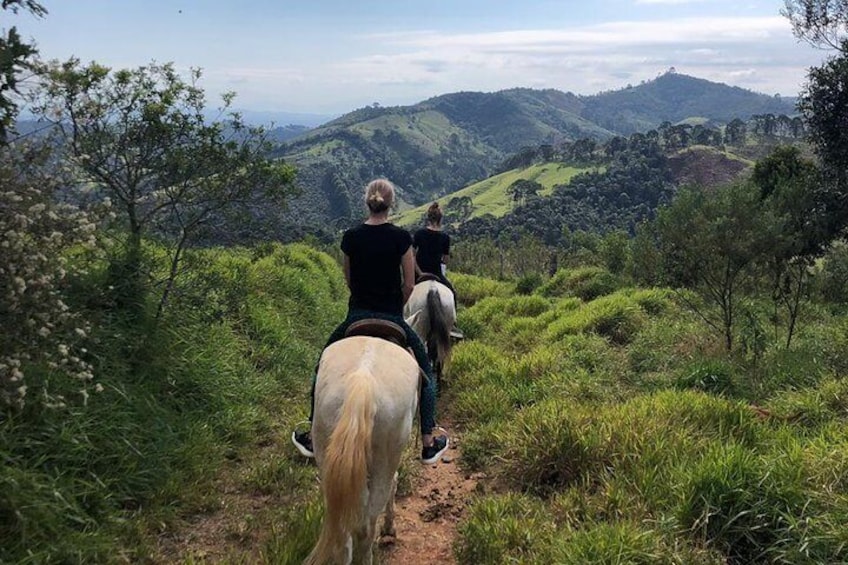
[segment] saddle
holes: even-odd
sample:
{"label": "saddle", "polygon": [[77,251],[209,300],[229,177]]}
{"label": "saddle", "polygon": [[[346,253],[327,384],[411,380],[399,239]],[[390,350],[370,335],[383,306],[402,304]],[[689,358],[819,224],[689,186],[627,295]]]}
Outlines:
{"label": "saddle", "polygon": [[[405,349],[415,359],[415,355],[411,347],[407,343],[405,331],[401,326],[388,320],[377,318],[367,318],[352,323],[347,329],[344,337],[361,336],[374,337],[386,340],[396,344]],[[419,394],[421,388],[425,386],[429,383],[429,379],[423,370],[419,369]]]}
{"label": "saddle", "polygon": [[391,321],[377,318],[367,318],[353,323],[348,327],[345,333],[345,337],[358,336],[364,336],[375,337],[389,341],[398,345],[405,349],[408,347],[405,331],[401,326]]}
{"label": "saddle", "polygon": [[420,283],[428,281],[432,281],[441,282],[441,279],[436,275],[429,273],[423,273],[416,278],[416,283]]}

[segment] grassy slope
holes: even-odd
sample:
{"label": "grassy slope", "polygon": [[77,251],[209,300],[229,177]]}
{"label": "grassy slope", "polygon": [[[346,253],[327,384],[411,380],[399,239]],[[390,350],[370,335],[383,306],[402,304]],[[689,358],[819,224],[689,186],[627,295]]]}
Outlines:
{"label": "grassy slope", "polygon": [[[724,355],[718,342],[663,289],[633,289],[598,267],[561,271],[529,296],[516,295],[512,284],[454,273],[461,302],[460,323],[469,339],[458,346],[440,408],[464,426],[464,464],[487,471],[488,479],[460,527],[456,554],[460,563],[605,563],[847,562],[848,460],[848,390],[842,377],[848,364],[848,322],[811,307],[793,350],[770,346],[757,361]],[[323,340],[344,311],[345,286],[337,263],[304,245],[270,245],[251,250],[208,250],[190,258],[195,274],[182,279],[174,308],[159,330],[133,336],[110,314],[100,318],[93,348],[104,393],[70,412],[32,412],[0,422],[0,563],[145,561],[151,554],[149,536],[168,537],[185,517],[194,519],[221,509],[221,475],[233,474],[256,503],[219,534],[232,542],[226,562],[299,563],[314,542],[320,517],[314,467],[303,463],[286,442],[291,427],[305,416],[308,379]],[[77,290],[89,300],[96,299],[94,280]]]}
{"label": "grassy slope", "polygon": [[[361,135],[369,140],[373,140],[375,132],[379,130],[386,134],[395,131],[402,135],[406,143],[420,151],[422,155],[433,156],[448,145],[451,136],[456,135],[461,143],[467,144],[471,151],[482,156],[493,152],[470,138],[464,130],[451,123],[443,114],[432,110],[419,111],[421,112],[390,113],[354,123],[347,127],[347,130]],[[331,136],[336,127],[317,130],[299,138],[293,152],[286,155],[286,159],[298,163],[309,163],[332,157],[333,150],[346,150],[345,141]]]}
{"label": "grassy slope", "polygon": [[[552,194],[554,186],[568,184],[574,176],[586,170],[559,163],[546,163],[533,165],[524,169],[510,170],[473,184],[438,199],[443,208],[455,197],[467,196],[471,198],[474,208],[471,217],[478,217],[488,213],[500,218],[512,209],[512,202],[507,190],[512,183],[520,179],[535,181],[543,186],[540,196],[547,196]],[[397,215],[393,220],[397,225],[408,226],[418,223],[429,205],[429,204],[406,210]]]}
{"label": "grassy slope", "polygon": [[459,563],[823,563],[848,561],[844,521],[848,515],[846,436],[845,370],[848,322],[811,307],[802,334],[789,352],[775,340],[758,359],[727,355],[701,322],[677,304],[671,291],[631,289],[599,267],[561,271],[529,296],[516,295],[507,285],[456,274],[453,281],[466,305],[458,321],[468,337],[454,352],[448,390],[454,420],[465,424],[464,464],[491,477],[493,487],[472,502],[454,550]]}
{"label": "grassy slope", "polygon": [[[157,536],[173,531],[186,516],[203,515],[220,506],[219,479],[229,466],[247,458],[253,463],[241,472],[250,492],[269,496],[267,523],[284,524],[292,508],[302,509],[287,497],[300,490],[304,504],[315,504],[314,471],[287,449],[271,457],[262,446],[285,445],[292,426],[307,415],[309,378],[326,337],[345,312],[346,288],[337,262],[305,245],[268,246],[252,250],[206,250],[186,258],[195,267],[179,280],[169,314],[157,327],[134,325],[105,304],[89,314],[96,320],[89,353],[95,362],[95,381],[105,389],[81,407],[74,383],[51,382],[54,393],[65,392],[69,407],[62,410],[39,410],[38,382],[51,376],[28,370],[31,400],[28,411],[0,421],[0,563],[81,563],[142,562],[149,558]],[[76,294],[90,304],[102,300],[99,275],[94,271],[91,280],[79,282]]]}

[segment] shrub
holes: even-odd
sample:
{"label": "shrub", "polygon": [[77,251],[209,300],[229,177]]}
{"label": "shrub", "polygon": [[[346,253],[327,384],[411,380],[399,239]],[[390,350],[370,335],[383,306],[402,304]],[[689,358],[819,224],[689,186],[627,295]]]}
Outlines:
{"label": "shrub", "polygon": [[673,308],[673,302],[671,298],[671,292],[666,289],[651,288],[653,289],[641,289],[630,291],[625,291],[625,295],[638,304],[647,314],[654,315],[659,315],[667,312]]}
{"label": "shrub", "polygon": [[537,289],[537,292],[543,296],[572,296],[577,297],[584,301],[589,301],[601,296],[609,294],[622,286],[620,280],[602,267],[583,267],[572,270],[560,270],[548,281]]}
{"label": "shrub", "polygon": [[521,411],[507,429],[503,441],[501,472],[506,480],[515,488],[541,493],[547,493],[562,487],[601,473],[605,467],[605,455],[590,416],[578,407],[568,405],[556,399],[549,399]]}
{"label": "shrub", "polygon": [[0,408],[12,405],[22,408],[27,394],[26,372],[45,365],[55,377],[59,376],[77,385],[70,398],[50,390],[47,379],[41,380],[39,388],[30,383],[36,398],[45,399],[48,406],[63,406],[69,402],[85,403],[88,397],[88,386],[93,377],[91,365],[81,343],[91,330],[78,309],[74,310],[63,293],[68,268],[67,253],[73,248],[96,248],[95,223],[91,212],[59,201],[57,195],[69,185],[68,177],[55,166],[50,146],[4,146],[0,147],[0,276],[0,313],[3,321],[0,330]]}
{"label": "shrub", "polygon": [[645,315],[635,302],[620,294],[610,295],[593,301],[570,315],[565,316],[550,324],[547,333],[549,339],[555,340],[569,334],[590,331],[600,334],[616,344],[625,344],[632,340],[634,336],[645,322]]}
{"label": "shrub", "polygon": [[796,391],[792,390],[779,393],[768,402],[767,407],[774,416],[796,423],[811,427],[819,426],[834,419],[848,419],[848,381],[842,379],[838,380],[831,379],[822,382],[815,388],[804,389]]}
{"label": "shrub", "polygon": [[477,276],[458,273],[451,274],[451,281],[456,290],[458,303],[464,306],[471,306],[480,300],[486,297],[496,296],[503,297],[513,294],[514,290],[514,285],[505,282],[501,282]]}
{"label": "shrub", "polygon": [[458,535],[454,550],[458,563],[473,565],[479,564],[536,563],[550,562],[549,555],[550,540],[554,527],[543,504],[538,500],[525,495],[507,494],[500,496],[485,497],[474,501],[467,509],[467,518],[458,526]]}
{"label": "shrub", "polygon": [[550,309],[550,301],[539,296],[511,296],[509,297],[486,297],[461,313],[461,324],[468,324],[475,336],[489,335],[500,331],[503,325],[508,323],[515,317],[535,317]]}
{"label": "shrub", "polygon": [[732,395],[734,391],[733,374],[732,367],[725,362],[717,360],[704,360],[686,368],[678,378],[676,384],[678,388],[683,389],[688,388],[721,395]]}
{"label": "shrub", "polygon": [[543,283],[541,275],[538,273],[531,273],[520,277],[516,283],[516,291],[518,294],[527,295],[532,294]]}
{"label": "shrub", "polygon": [[743,563],[781,561],[782,553],[794,551],[790,547],[803,542],[803,530],[798,530],[797,520],[803,519],[806,499],[804,495],[800,461],[788,457],[770,458],[759,456],[737,445],[719,446],[693,468],[688,480],[683,487],[683,499],[678,511],[680,523],[707,542],[721,549],[731,561]]}

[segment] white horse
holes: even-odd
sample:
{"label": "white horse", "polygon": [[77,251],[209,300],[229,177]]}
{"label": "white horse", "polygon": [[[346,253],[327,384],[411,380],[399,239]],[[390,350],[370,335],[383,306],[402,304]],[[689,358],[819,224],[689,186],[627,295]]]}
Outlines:
{"label": "white horse", "polygon": [[357,336],[343,339],[328,346],[322,355],[317,376],[312,434],[315,457],[319,468],[325,505],[325,513],[319,540],[304,564],[315,565],[346,563],[371,563],[378,516],[385,511],[381,534],[394,535],[394,502],[400,458],[409,440],[418,403],[420,369],[414,358],[400,346],[380,338]]}
{"label": "white horse", "polygon": [[433,280],[426,280],[415,285],[412,293],[404,308],[404,316],[409,324],[425,344],[436,378],[439,384],[450,360],[452,345],[450,332],[456,321],[456,311],[453,293],[449,288],[440,282]]}

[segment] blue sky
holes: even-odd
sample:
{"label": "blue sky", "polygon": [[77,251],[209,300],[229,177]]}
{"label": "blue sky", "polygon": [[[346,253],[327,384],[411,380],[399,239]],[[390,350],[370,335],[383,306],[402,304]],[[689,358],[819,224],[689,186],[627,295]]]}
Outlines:
{"label": "blue sky", "polygon": [[4,16],[3,26],[17,25],[24,35],[36,39],[43,57],[65,59],[73,55],[115,67],[133,67],[147,63],[173,61],[179,68],[200,67],[205,72],[202,85],[213,99],[223,91],[236,91],[236,107],[259,110],[340,114],[376,101],[383,105],[411,104],[435,95],[463,90],[490,91],[514,87],[553,88],[585,95],[650,80],[667,69],[768,94],[797,95],[810,66],[817,65],[828,55],[794,39],[788,21],[779,14],[783,0],[607,0],[573,1],[535,0],[440,0],[387,2],[374,0],[256,0],[249,2],[206,0],[41,0],[50,13],[41,21],[24,14]]}

